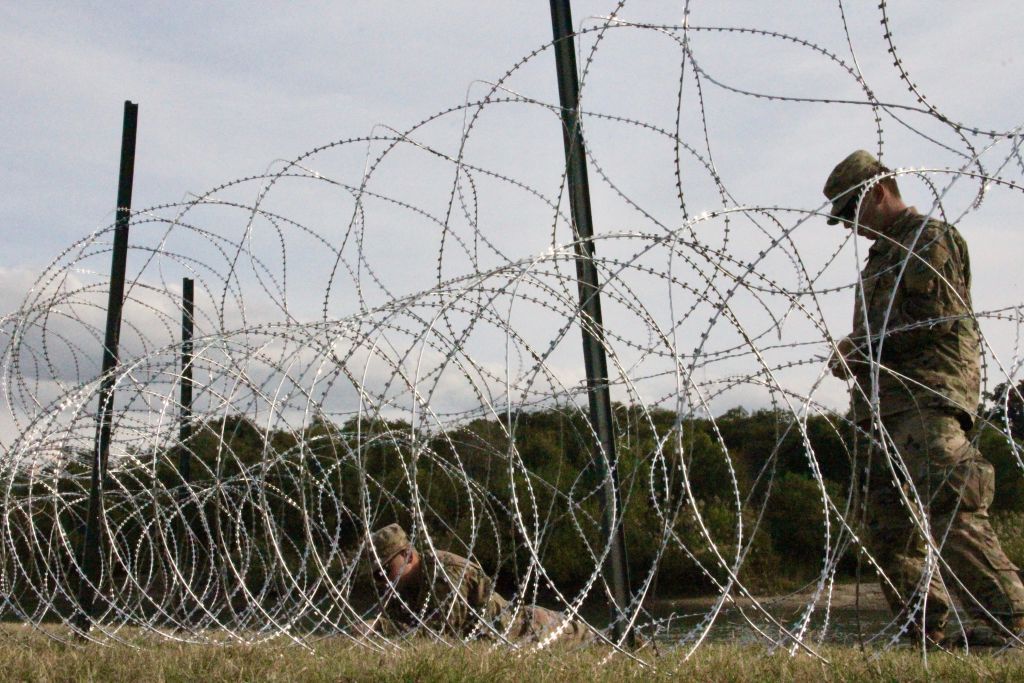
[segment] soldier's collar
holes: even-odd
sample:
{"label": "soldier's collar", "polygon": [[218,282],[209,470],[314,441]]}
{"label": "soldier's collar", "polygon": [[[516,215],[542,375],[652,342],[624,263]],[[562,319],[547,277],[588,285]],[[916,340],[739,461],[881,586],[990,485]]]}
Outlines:
{"label": "soldier's collar", "polygon": [[897,244],[901,243],[901,238],[910,231],[918,229],[925,220],[924,216],[917,212],[916,207],[911,206],[903,210],[892,222],[886,230],[882,231],[873,242],[869,250],[870,255],[886,250]]}
{"label": "soldier's collar", "polygon": [[916,207],[910,206],[903,210],[894,222],[893,227],[895,231],[901,232],[912,227],[917,228],[927,219],[917,211]]}

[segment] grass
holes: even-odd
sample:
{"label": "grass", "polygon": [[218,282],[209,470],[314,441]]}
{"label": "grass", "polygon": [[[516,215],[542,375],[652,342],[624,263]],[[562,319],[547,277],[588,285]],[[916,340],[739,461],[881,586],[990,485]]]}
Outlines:
{"label": "grass", "polygon": [[0,638],[0,681],[129,681],[133,683],[187,681],[459,681],[642,681],[698,680],[703,681],[804,681],[820,683],[831,681],[1024,681],[1024,652],[960,655],[928,653],[927,666],[918,649],[895,649],[869,657],[854,648],[830,646],[820,650],[828,665],[806,655],[791,657],[787,652],[767,654],[765,647],[706,643],[687,661],[683,650],[642,651],[646,667],[622,655],[610,656],[607,648],[563,649],[518,654],[506,648],[476,644],[464,646],[416,641],[390,652],[378,652],[338,639],[323,641],[312,651],[285,644],[209,646],[140,641],[140,647],[62,644],[27,628],[11,627]]}

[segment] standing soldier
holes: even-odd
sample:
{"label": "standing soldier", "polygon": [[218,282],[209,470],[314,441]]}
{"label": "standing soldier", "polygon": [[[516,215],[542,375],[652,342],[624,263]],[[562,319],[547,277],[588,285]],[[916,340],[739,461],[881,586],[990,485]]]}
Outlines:
{"label": "standing soldier", "polygon": [[[1024,590],[1016,568],[1005,555],[989,522],[988,509],[994,494],[994,468],[967,439],[979,400],[980,370],[979,330],[971,308],[969,249],[956,227],[921,215],[903,203],[893,174],[869,153],[860,149],[835,166],[822,191],[832,204],[829,225],[842,222],[872,242],[856,295],[852,333],[841,341],[830,363],[833,375],[851,379],[851,413],[862,430],[875,429],[867,494],[868,529],[873,552],[882,572],[882,587],[892,610],[910,617],[914,633],[939,643],[943,640],[951,605],[937,569],[947,568],[945,585],[962,595],[967,609],[993,626],[1005,643],[1024,630]],[[923,586],[928,544],[940,552],[942,560],[931,570],[925,605],[913,597]]]}
{"label": "standing soldier", "polygon": [[390,524],[374,532],[371,537],[376,558],[370,558],[377,566],[375,576],[381,591],[386,621],[379,629],[386,636],[422,627],[436,633],[465,639],[502,637],[515,641],[540,642],[550,637],[561,642],[589,643],[597,641],[596,633],[585,624],[547,608],[522,606],[513,611],[507,600],[496,592],[490,579],[477,563],[453,553],[438,550],[434,555],[422,555],[413,547],[401,525]]}

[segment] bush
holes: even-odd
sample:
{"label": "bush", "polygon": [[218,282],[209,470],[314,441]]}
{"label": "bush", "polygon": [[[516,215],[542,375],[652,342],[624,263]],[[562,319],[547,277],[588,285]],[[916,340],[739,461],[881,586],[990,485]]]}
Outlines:
{"label": "bush", "polygon": [[[986,423],[979,429],[977,446],[987,460],[992,463],[995,469],[996,487],[995,497],[992,506],[992,511],[1013,511],[1024,512],[1024,475],[1014,450],[1014,445],[1006,434]],[[1015,448],[1019,451],[1024,447],[1017,443]]]}
{"label": "bush", "polygon": [[[810,478],[788,472],[776,477],[764,516],[764,521],[771,538],[773,551],[786,558],[786,566],[801,569],[809,576],[820,570],[824,563],[825,517],[825,503],[820,486]],[[826,481],[826,493],[834,500],[841,500],[841,494],[837,485]],[[837,527],[834,523],[831,528],[833,546],[836,539]]]}
{"label": "bush", "polygon": [[1014,511],[1002,511],[991,515],[991,523],[1001,543],[1003,549],[1011,561],[1019,567],[1024,567],[1024,512]]}

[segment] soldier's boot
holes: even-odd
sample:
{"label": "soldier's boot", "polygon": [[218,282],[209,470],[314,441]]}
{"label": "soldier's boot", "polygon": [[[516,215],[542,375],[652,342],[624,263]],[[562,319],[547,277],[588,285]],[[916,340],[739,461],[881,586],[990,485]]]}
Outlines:
{"label": "soldier's boot", "polygon": [[972,645],[995,647],[1007,647],[1021,646],[1024,635],[1024,615],[1016,615],[1006,620],[1001,628],[996,628],[986,625],[977,627],[969,632],[968,642]]}
{"label": "soldier's boot", "polygon": [[[941,643],[942,647],[951,648],[974,647],[997,648],[1021,646],[1024,635],[1024,616],[1015,616],[1005,622],[1005,628],[997,627],[984,623],[980,623],[961,629],[955,634],[944,639]],[[1007,630],[1011,632],[1012,636],[1008,634]]]}
{"label": "soldier's boot", "polygon": [[[945,646],[948,641],[943,627],[933,625],[926,627],[923,635],[924,641],[927,647]],[[911,644],[920,644],[922,640],[922,633],[919,624],[911,624],[903,636],[904,640]]]}
{"label": "soldier's boot", "polygon": [[1007,644],[1013,647],[1020,647],[1024,646],[1024,615],[1016,615],[1009,620],[1007,627],[1013,635],[1012,637],[1007,637]]}

